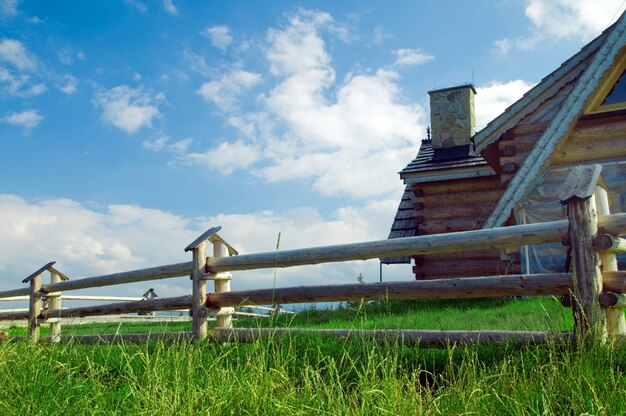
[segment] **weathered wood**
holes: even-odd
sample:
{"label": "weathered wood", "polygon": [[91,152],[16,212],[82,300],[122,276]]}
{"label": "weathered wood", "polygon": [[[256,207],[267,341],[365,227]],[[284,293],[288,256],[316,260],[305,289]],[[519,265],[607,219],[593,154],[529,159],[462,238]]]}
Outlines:
{"label": "weathered wood", "polygon": [[[231,277],[230,273],[219,273],[214,275],[214,287],[215,293],[219,293],[230,292],[230,283]],[[234,311],[226,308],[221,308],[216,317],[216,328],[232,328],[232,315]],[[221,242],[213,242],[213,252],[214,258],[228,257],[229,253],[226,245]]]}
{"label": "weathered wood", "polygon": [[559,241],[567,232],[569,223],[565,220],[549,222],[461,232],[438,235],[430,235],[348,244],[318,247],[304,249],[250,254],[218,258],[209,258],[207,263],[209,272],[216,273],[227,271],[248,270],[279,267],[290,267],[302,265],[386,257],[445,253],[470,250],[497,249],[506,247]]}
{"label": "weathered wood", "polygon": [[30,294],[29,301],[28,324],[28,336],[31,343],[37,343],[40,336],[40,328],[38,320],[38,317],[41,311],[41,299],[39,296],[39,292],[41,288],[41,280],[42,278],[41,273],[34,276],[29,276]]}
{"label": "weathered wood", "polygon": [[502,169],[504,173],[509,174],[516,172],[518,167],[517,163],[513,162],[508,162],[503,164]]}
{"label": "weathered wood", "polygon": [[[182,276],[189,276],[192,272],[192,262],[179,263],[149,268],[130,271],[99,276],[90,277],[68,281],[63,281],[58,283],[42,286],[42,291],[47,292],[65,291],[96,287],[100,287],[114,285],[152,280],[163,279]],[[2,292],[0,297],[4,297]]]}
{"label": "weathered wood", "polygon": [[206,240],[203,240],[194,247],[193,252],[193,262],[194,266],[192,275],[193,287],[192,295],[193,299],[191,310],[193,320],[192,325],[192,331],[195,339],[199,341],[206,338],[208,329],[207,322],[207,317],[204,311],[204,306],[206,302],[206,280],[203,279],[206,272]]}
{"label": "weathered wood", "polygon": [[308,329],[286,328],[237,328],[233,329],[215,329],[211,331],[211,338],[218,342],[255,342],[262,339],[288,337],[308,335],[313,336],[368,340],[387,343],[399,343],[409,345],[417,345],[423,348],[444,348],[451,345],[481,342],[490,343],[517,341],[538,344],[543,344],[548,342],[559,344],[572,342],[574,338],[572,333],[566,332],[559,333],[543,332],[503,331],[448,331],[426,330],[365,330],[343,329]]}
{"label": "weathered wood", "polygon": [[462,231],[465,231],[477,229],[481,229],[484,222],[485,221],[475,217],[463,217],[451,216],[446,219],[445,218],[437,219],[430,219],[426,217],[420,225],[425,234],[437,234]]}
{"label": "weathered wood", "polygon": [[[156,311],[169,311],[181,309],[190,309],[192,305],[192,295],[178,296],[180,297],[147,299],[139,301],[125,302],[117,302],[109,304],[79,307],[56,310],[42,311],[40,315],[40,319],[45,319],[49,317],[57,317],[64,318],[94,316],[111,315],[129,313],[146,313]],[[0,316],[0,320],[3,320],[15,318],[19,319],[21,315],[4,315]]]}
{"label": "weathered wood", "polygon": [[499,185],[498,177],[494,176],[492,177],[486,177],[467,179],[453,180],[431,183],[426,183],[420,184],[422,192],[421,195],[415,195],[416,197],[423,196],[429,196],[439,194],[444,194],[490,190],[498,189]]}
{"label": "weathered wood", "polygon": [[596,164],[592,165],[578,166],[572,169],[563,186],[559,195],[559,199],[561,204],[565,205],[574,200],[582,201],[591,198],[595,190],[603,166]]}
{"label": "weathered wood", "polygon": [[496,189],[491,189],[478,192],[462,192],[443,194],[437,194],[425,195],[421,197],[412,197],[412,203],[421,202],[426,206],[457,205],[460,204],[473,204],[485,202],[492,202],[497,200],[502,193],[502,190]]}
{"label": "weathered wood", "polygon": [[418,281],[389,282],[365,284],[353,284],[318,286],[306,286],[240,291],[208,294],[207,306],[213,308],[251,304],[267,305],[275,303],[282,304],[335,301],[350,301],[392,299],[404,300],[411,299],[441,299],[495,297],[531,295],[555,295],[567,293],[572,287],[571,275],[559,273],[551,274],[494,276],[458,278]]}
{"label": "weathered wood", "polygon": [[518,274],[522,272],[519,263],[514,263],[503,261],[499,259],[486,259],[466,260],[454,258],[454,261],[449,261],[435,262],[425,261],[423,266],[414,268],[414,271],[424,273],[425,277],[430,279],[437,278],[445,278],[451,276],[465,276],[469,277],[474,276],[483,276],[509,274]]}
{"label": "weathered wood", "polygon": [[28,283],[36,277],[40,275],[45,271],[47,270],[57,262],[55,261],[51,261],[40,268],[27,277],[22,280],[22,283]]}
{"label": "weathered wood", "polygon": [[600,234],[594,238],[593,245],[596,250],[603,251],[608,251],[612,253],[622,253],[626,252],[626,239],[615,237],[609,234]]}
{"label": "weathered wood", "polygon": [[[599,295],[598,300],[600,305],[606,308],[613,309],[617,309],[617,308],[621,309],[626,308],[626,294],[620,293],[604,292]],[[621,310],[621,311],[623,315],[623,310]]]}
{"label": "weathered wood", "polygon": [[514,127],[513,131],[516,137],[519,136],[531,134],[536,133],[543,133],[548,127],[550,123],[548,122],[535,122],[537,123],[518,125]]}
{"label": "weathered wood", "polygon": [[[50,334],[51,342],[60,342],[61,326],[61,322],[58,320],[50,323]],[[49,299],[49,310],[61,310],[62,307],[61,294],[57,292],[59,296],[51,296]],[[51,270],[50,273],[51,284],[59,283],[62,279],[60,274],[55,270]]]}
{"label": "weathered wood", "polygon": [[184,250],[186,252],[191,251],[198,247],[202,243],[206,243],[207,240],[221,230],[221,226],[216,226],[218,227],[213,227],[208,230],[187,246]]}
{"label": "weathered wood", "polygon": [[[64,343],[81,344],[121,343],[143,343],[150,340],[183,341],[189,341],[193,339],[193,332],[180,332],[178,333],[152,333],[130,334],[91,335],[87,336],[61,336],[60,342]],[[43,337],[42,341],[49,342],[49,337]]]}
{"label": "weathered wood", "polygon": [[508,157],[515,156],[518,152],[517,153],[517,149],[515,146],[510,144],[506,144],[502,150],[502,153],[503,155]]}
{"label": "weathered wood", "polygon": [[569,145],[556,152],[551,156],[550,163],[555,166],[565,164],[587,163],[590,160],[598,160],[620,158],[626,157],[626,136],[619,136],[604,140],[594,140],[587,143],[581,143]]}
{"label": "weathered wood", "polygon": [[582,338],[591,333],[602,342],[606,339],[606,319],[605,310],[599,307],[597,302],[598,296],[602,289],[602,279],[599,256],[593,248],[593,237],[597,231],[597,219],[595,198],[593,194],[601,169],[601,165],[596,165],[591,169],[583,169],[575,168],[570,174],[559,197],[562,203],[567,203],[573,268],[574,272],[574,285],[573,289],[574,301],[573,308],[577,334]]}
{"label": "weathered wood", "polygon": [[423,206],[422,211],[417,211],[426,220],[435,220],[455,218],[455,219],[464,218],[471,218],[475,219],[486,215],[490,212],[490,208],[489,204],[462,204],[455,206]]}
{"label": "weathered wood", "polygon": [[[605,308],[607,331],[608,335],[614,338],[626,335],[626,322],[623,309],[614,307]],[[600,187],[596,187],[595,194],[598,215],[609,215],[610,213],[608,194],[606,190]],[[602,268],[602,272],[613,272],[618,270],[618,266],[616,257],[614,253],[606,250],[599,253]],[[601,246],[603,244],[597,240],[600,236],[596,236],[593,242],[594,246],[599,242]],[[605,234],[603,235],[608,236],[612,241],[612,236]]]}
{"label": "weathered wood", "polygon": [[626,233],[626,213],[618,213],[609,215],[599,216],[598,221],[598,232],[602,233],[606,233],[614,235],[621,235]]}

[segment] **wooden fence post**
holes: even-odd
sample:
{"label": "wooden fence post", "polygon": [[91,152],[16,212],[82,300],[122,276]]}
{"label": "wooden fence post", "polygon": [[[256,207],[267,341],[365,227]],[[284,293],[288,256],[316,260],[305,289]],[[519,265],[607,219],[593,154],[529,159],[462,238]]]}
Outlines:
{"label": "wooden fence post", "polygon": [[32,343],[36,343],[39,341],[40,333],[39,317],[41,310],[41,298],[39,292],[41,288],[41,284],[42,274],[40,273],[30,279],[29,305],[28,326],[28,335],[29,339]]}
{"label": "wooden fence post", "polygon": [[[50,321],[50,336],[51,342],[60,342],[61,326],[61,318],[53,316],[47,319]],[[48,308],[50,310],[55,310],[59,311],[62,307],[61,292],[57,292],[48,294],[49,299]],[[50,277],[51,285],[62,281],[61,274],[56,270],[52,268],[50,270]]]}
{"label": "wooden fence post", "polygon": [[191,278],[193,282],[192,293],[192,304],[190,312],[192,319],[192,330],[193,338],[198,341],[205,339],[208,333],[206,299],[206,267],[207,263],[206,248],[206,244],[207,240],[218,232],[222,228],[218,226],[208,230],[200,236],[185,248],[185,252],[193,251],[192,272]]}
{"label": "wooden fence post", "polygon": [[[218,273],[212,275],[210,278],[214,280],[214,289],[215,293],[230,292],[230,282],[233,276],[229,273]],[[216,328],[232,328],[232,316],[234,313],[234,308],[230,307],[220,308],[216,316]],[[213,251],[214,257],[229,257],[229,248],[227,244],[220,239],[215,239],[213,242]]]}
{"label": "wooden fence post", "polygon": [[596,164],[587,166],[579,166],[571,170],[559,196],[560,202],[567,206],[569,225],[569,236],[571,244],[571,252],[573,268],[573,307],[577,339],[581,340],[588,335],[598,336],[601,343],[606,340],[606,318],[604,309],[599,306],[598,297],[602,290],[602,278],[599,255],[593,247],[593,239],[598,230],[596,204],[594,192],[603,166]]}
{"label": "wooden fence post", "polygon": [[[608,336],[614,338],[618,336],[626,335],[626,324],[623,307],[609,307],[605,308]],[[595,190],[596,201],[598,216],[610,215],[609,201],[607,191],[598,185]],[[607,250],[605,251],[600,251],[600,257],[602,272],[618,271],[617,259],[615,253]]]}
{"label": "wooden fence post", "polygon": [[39,317],[41,313],[41,301],[42,273],[45,271],[50,269],[56,262],[52,261],[43,266],[21,281],[24,283],[29,283],[29,301],[28,324],[28,334],[29,340],[33,343],[38,343],[40,335]]}
{"label": "wooden fence post", "polygon": [[206,271],[206,241],[202,241],[193,250],[193,273],[192,278],[193,282],[192,301],[192,331],[195,340],[202,340],[206,338],[208,329],[205,305],[206,301],[206,280],[203,278]]}

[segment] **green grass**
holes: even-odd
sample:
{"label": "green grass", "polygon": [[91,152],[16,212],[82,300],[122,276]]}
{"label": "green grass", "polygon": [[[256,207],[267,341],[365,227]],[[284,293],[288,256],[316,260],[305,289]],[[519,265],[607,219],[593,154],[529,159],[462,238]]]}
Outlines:
{"label": "green grass", "polygon": [[[225,344],[151,341],[141,344],[93,345],[30,345],[26,343],[3,343],[0,349],[0,414],[24,414],[67,415],[80,414],[195,415],[305,415],[332,414],[361,415],[378,414],[407,415],[421,414],[536,415],[609,415],[625,413],[626,349],[606,347],[573,348],[555,345],[534,346],[516,343],[451,347],[446,349],[423,349],[393,343],[379,344],[362,339],[330,339],[308,334],[267,340],[253,344],[233,343]],[[355,305],[332,311],[309,310],[292,317],[239,321],[236,326],[287,325],[295,327],[454,329],[487,329],[558,330],[571,328],[570,313],[553,298],[517,301],[409,302]],[[100,324],[90,329],[97,331],[117,330]],[[135,324],[126,324],[129,332],[139,332]],[[64,326],[65,333],[76,328]],[[82,332],[90,327],[81,324]]]}

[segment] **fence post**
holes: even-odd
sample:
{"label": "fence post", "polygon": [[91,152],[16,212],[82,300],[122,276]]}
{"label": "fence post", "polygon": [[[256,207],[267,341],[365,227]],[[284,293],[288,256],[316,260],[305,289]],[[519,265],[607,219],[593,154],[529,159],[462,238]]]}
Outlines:
{"label": "fence post", "polygon": [[573,297],[572,301],[577,339],[582,340],[587,335],[599,336],[600,343],[606,341],[606,318],[604,309],[599,306],[598,297],[602,290],[602,279],[599,256],[593,247],[593,239],[598,230],[597,221],[596,199],[594,192],[603,166],[596,164],[587,166],[579,166],[571,170],[559,196],[560,202],[567,206],[567,211],[570,229],[569,233],[573,270]]}
{"label": "fence post", "polygon": [[28,327],[28,335],[29,339],[32,343],[36,343],[39,341],[40,333],[39,317],[41,310],[41,299],[39,293],[41,286],[41,280],[42,276],[40,272],[30,280],[29,304]]}
{"label": "fence post", "polygon": [[193,283],[192,290],[192,306],[190,312],[192,319],[192,333],[195,340],[204,340],[208,332],[206,302],[207,298],[206,293],[206,266],[207,262],[206,251],[206,241],[217,233],[222,228],[218,226],[208,230],[200,236],[185,248],[185,252],[193,251],[193,263],[191,279]]}
{"label": "fence post", "polygon": [[39,316],[41,312],[41,295],[40,291],[42,285],[41,280],[43,272],[50,269],[56,262],[52,261],[43,266],[21,281],[24,283],[29,283],[30,287],[29,294],[28,332],[29,340],[33,343],[37,343],[39,339],[40,335]]}
{"label": "fence post", "polygon": [[193,282],[192,303],[192,331],[195,340],[202,340],[206,338],[208,329],[206,312],[205,308],[206,298],[206,281],[204,278],[206,267],[206,241],[202,241],[193,250],[193,273],[192,278]]}
{"label": "fence post", "polygon": [[[605,308],[608,336],[614,338],[618,336],[626,335],[626,324],[623,307],[609,307]],[[609,201],[607,191],[603,188],[597,185],[595,192],[598,216],[610,215]],[[602,267],[602,272],[614,271],[618,271],[617,259],[615,253],[607,250],[605,251],[600,251],[600,259]]]}
{"label": "fence post", "polygon": [[[60,342],[61,326],[61,318],[53,316],[47,319],[50,321],[50,338],[51,342]],[[48,294],[49,300],[48,306],[49,310],[60,311],[62,307],[61,292],[57,292]],[[50,280],[52,285],[59,282],[62,280],[61,275],[58,271],[51,267],[50,272]]]}
{"label": "fence post", "polygon": [[[230,282],[232,278],[231,273],[218,273],[211,276],[210,278],[214,280],[214,289],[215,293],[230,292]],[[232,316],[234,313],[234,308],[230,307],[222,308],[217,312],[216,319],[216,328],[232,328]],[[213,253],[214,257],[228,257],[230,254],[228,245],[220,239],[213,239]]]}

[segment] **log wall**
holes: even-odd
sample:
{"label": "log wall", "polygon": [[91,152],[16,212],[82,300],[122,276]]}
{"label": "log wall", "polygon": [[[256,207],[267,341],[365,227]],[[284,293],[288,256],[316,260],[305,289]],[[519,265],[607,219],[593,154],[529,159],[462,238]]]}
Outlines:
{"label": "log wall", "polygon": [[[414,195],[411,199],[417,224],[417,235],[438,234],[479,229],[502,193],[502,188],[499,176],[485,177],[416,184],[411,187]],[[447,277],[462,277],[519,273],[519,260],[501,260],[501,250],[491,249],[455,253],[454,261],[450,261],[450,255],[432,255],[414,256],[414,265],[413,270],[416,280],[426,280]]]}

